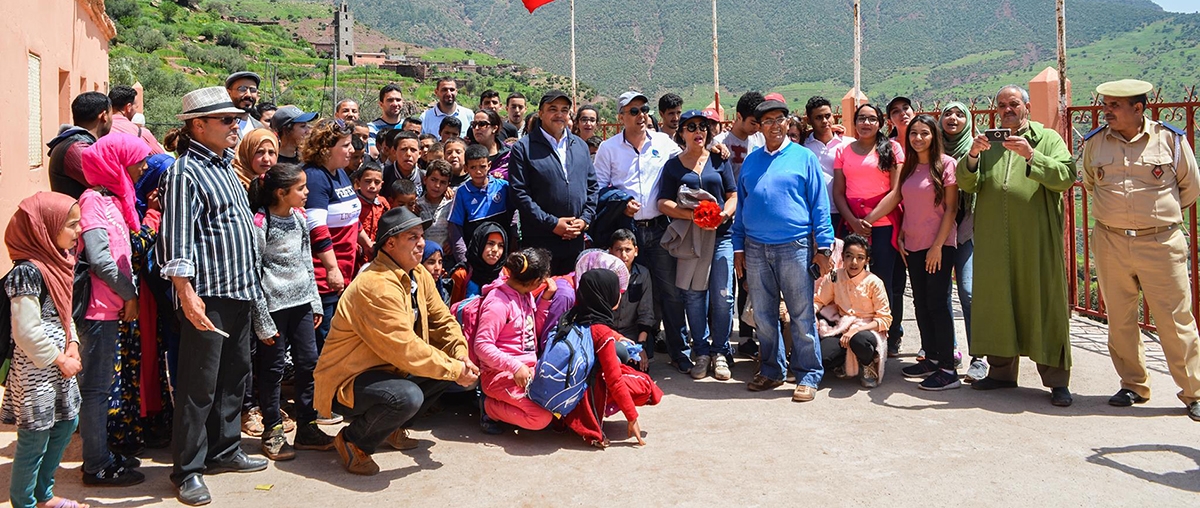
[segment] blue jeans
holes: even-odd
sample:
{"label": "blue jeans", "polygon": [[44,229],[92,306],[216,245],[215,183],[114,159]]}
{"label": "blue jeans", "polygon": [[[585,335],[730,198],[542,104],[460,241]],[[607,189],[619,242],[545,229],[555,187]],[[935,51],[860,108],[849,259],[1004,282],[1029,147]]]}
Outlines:
{"label": "blue jeans", "polygon": [[904,263],[898,251],[891,243],[894,226],[878,226],[872,228],[871,239],[871,250],[870,271],[882,280],[888,295],[893,320],[887,334],[889,350],[898,348],[904,332],[902,324],[904,313],[904,296],[906,281],[906,271]]}
{"label": "blue jeans", "polygon": [[55,475],[65,450],[77,425],[78,419],[55,422],[50,429],[39,431],[17,429],[16,451],[13,458],[10,491],[10,502],[14,508],[33,508],[38,503],[46,502],[54,496],[53,491]]}
{"label": "blue jeans", "polygon": [[690,369],[692,365],[690,358],[691,351],[685,339],[687,332],[685,313],[679,290],[675,285],[676,261],[667,250],[661,247],[661,239],[666,227],[664,221],[663,225],[641,228],[637,228],[636,235],[639,248],[639,255],[636,262],[650,269],[656,314],[661,317],[670,358],[678,367]]}
{"label": "blue jeans", "polygon": [[94,474],[110,466],[115,460],[108,447],[107,425],[110,393],[116,373],[118,321],[85,320],[79,332],[81,338],[79,347],[82,369],[78,380],[82,401],[79,417],[79,430],[82,442],[83,474]]}
{"label": "blue jeans", "polygon": [[680,290],[696,357],[716,355],[725,355],[730,353],[729,339],[732,329],[734,296],[733,291],[733,252],[731,238],[727,235],[717,239],[707,289],[702,291]]}
{"label": "blue jeans", "polygon": [[967,342],[969,347],[971,338],[971,315],[973,268],[973,240],[969,240],[958,246],[955,258],[955,278],[957,286],[957,291],[962,309],[966,331]]}
{"label": "blue jeans", "polygon": [[[823,376],[823,369],[820,344],[817,338],[813,305],[814,282],[808,272],[810,261],[809,240],[806,238],[785,244],[769,245],[745,239],[745,269],[750,295],[755,312],[755,322],[760,344],[760,375],[781,382],[789,362],[798,384],[817,388]],[[789,361],[785,361],[778,311],[781,295],[791,319],[792,354]]]}
{"label": "blue jeans", "polygon": [[330,329],[332,317],[336,312],[337,305],[340,300],[340,293],[320,294],[323,310],[323,316],[320,325],[316,328],[315,335],[315,341],[318,355],[322,349]]}

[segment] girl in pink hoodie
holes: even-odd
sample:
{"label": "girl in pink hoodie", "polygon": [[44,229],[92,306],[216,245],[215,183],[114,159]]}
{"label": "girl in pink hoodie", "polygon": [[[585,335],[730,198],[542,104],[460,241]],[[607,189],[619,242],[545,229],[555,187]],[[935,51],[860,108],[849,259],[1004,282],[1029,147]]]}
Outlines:
{"label": "girl in pink hoodie", "polygon": [[481,368],[480,383],[485,396],[483,426],[487,433],[499,433],[501,430],[495,421],[505,422],[528,430],[539,430],[548,426],[552,419],[551,413],[526,397],[526,388],[533,377],[533,368],[537,358],[537,333],[545,321],[554,292],[555,285],[551,282],[539,298],[531,293],[545,283],[550,271],[550,254],[543,249],[526,248],[509,256],[504,265],[504,274],[496,281],[484,288],[473,347]]}

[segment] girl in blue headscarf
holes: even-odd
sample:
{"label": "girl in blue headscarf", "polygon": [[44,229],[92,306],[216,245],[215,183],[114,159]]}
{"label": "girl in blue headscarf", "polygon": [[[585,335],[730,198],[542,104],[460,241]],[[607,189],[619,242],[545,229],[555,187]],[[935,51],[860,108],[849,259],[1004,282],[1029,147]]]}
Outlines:
{"label": "girl in blue headscarf", "polygon": [[429,271],[436,283],[438,293],[442,298],[445,303],[449,304],[450,296],[449,290],[445,287],[444,280],[445,271],[443,265],[443,249],[437,242],[426,239],[422,260],[422,265]]}

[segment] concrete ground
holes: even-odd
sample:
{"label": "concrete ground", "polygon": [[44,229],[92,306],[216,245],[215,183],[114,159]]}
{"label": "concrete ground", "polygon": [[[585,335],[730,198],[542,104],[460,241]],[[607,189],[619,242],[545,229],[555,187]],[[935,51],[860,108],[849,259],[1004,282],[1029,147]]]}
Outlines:
{"label": "concrete ground", "polygon": [[[457,405],[420,422],[414,435],[422,444],[413,452],[381,451],[374,456],[383,471],[374,477],[358,477],[344,472],[334,452],[299,452],[296,461],[272,463],[266,472],[207,477],[216,506],[603,506],[864,506],[962,505],[967,506],[1196,506],[1200,484],[1200,424],[1187,419],[1156,342],[1146,341],[1154,393],[1151,402],[1132,408],[1112,408],[1105,401],[1119,386],[1107,353],[1105,327],[1084,319],[1072,320],[1074,406],[1053,408],[1032,363],[1023,360],[1019,389],[986,392],[963,389],[926,393],[898,374],[920,347],[909,301],[902,358],[890,360],[881,386],[865,391],[856,380],[825,379],[815,401],[802,404],[790,402],[791,385],[766,393],[749,393],[744,385],[755,373],[754,361],[738,358],[730,382],[696,381],[672,371],[660,354],[651,371],[667,395],[659,406],[642,408],[640,421],[647,445],[639,448],[626,438],[623,416],[611,416],[605,428],[614,445],[605,451],[590,449],[577,436],[546,431],[493,436],[480,433],[477,420]],[[143,458],[147,481],[143,485],[114,489],[87,489],[80,481],[80,446],[77,438],[69,448],[58,476],[57,493],[99,506],[128,507],[178,505],[169,481],[170,453],[152,449]],[[0,428],[0,484],[8,485],[16,431],[7,426]],[[242,448],[256,454],[259,440],[245,437]],[[7,491],[0,493],[0,503],[8,503]]]}

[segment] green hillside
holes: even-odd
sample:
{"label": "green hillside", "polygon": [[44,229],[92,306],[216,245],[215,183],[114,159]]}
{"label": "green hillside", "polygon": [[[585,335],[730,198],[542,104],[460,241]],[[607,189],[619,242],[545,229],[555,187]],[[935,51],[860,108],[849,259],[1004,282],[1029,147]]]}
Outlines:
{"label": "green hillside", "polygon": [[[182,0],[184,7],[172,0],[106,0],[106,9],[117,25],[118,35],[110,48],[110,80],[113,85],[129,85],[140,81],[146,91],[145,110],[148,126],[160,133],[175,125],[181,96],[194,88],[223,84],[224,76],[240,70],[253,70],[264,77],[259,100],[295,105],[327,115],[332,111],[331,61],[318,56],[310,44],[294,36],[297,27],[317,25],[321,28],[332,19],[332,4],[286,0]],[[419,82],[386,70],[365,66],[351,67],[339,65],[339,97],[359,100],[363,116],[369,119],[378,115],[376,95],[379,88],[390,81],[403,85],[411,114],[421,110],[433,100],[433,81]],[[478,73],[448,73],[459,80],[463,101],[472,104],[483,89],[492,88],[505,94],[516,90],[535,97],[549,87],[569,87],[569,79],[545,73],[530,72],[510,73],[488,70]],[[452,48],[420,49],[420,58],[429,62],[447,62],[474,59],[480,65],[492,66],[512,62],[470,50]],[[262,24],[239,23],[235,19],[280,23]],[[595,94],[592,90],[583,86],[580,93]]]}
{"label": "green hillside", "polygon": [[[873,97],[905,92],[930,102],[948,94],[980,94],[1004,81],[1025,81],[1055,58],[1054,2],[1046,0],[985,0],[977,2],[867,0],[863,1],[863,89]],[[610,95],[631,86],[653,94],[680,90],[697,104],[711,100],[711,31],[710,0],[613,0],[576,2],[578,75]],[[718,1],[722,85],[735,92],[755,88],[801,92],[830,84],[841,95],[852,83],[852,16],[848,1],[806,0],[772,1],[762,0]],[[568,1],[555,1],[530,15],[517,0],[349,0],[357,18],[403,40],[430,45],[449,45],[484,51],[536,65],[558,73],[568,73]],[[1091,0],[1067,2],[1068,47],[1072,50],[1068,71],[1078,89],[1116,76],[1139,75],[1177,90],[1180,84],[1200,82],[1200,71],[1186,59],[1196,51],[1198,15],[1169,14],[1149,0]],[[734,94],[723,94],[723,102],[730,104]]]}

